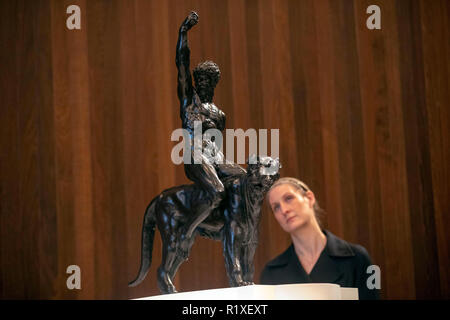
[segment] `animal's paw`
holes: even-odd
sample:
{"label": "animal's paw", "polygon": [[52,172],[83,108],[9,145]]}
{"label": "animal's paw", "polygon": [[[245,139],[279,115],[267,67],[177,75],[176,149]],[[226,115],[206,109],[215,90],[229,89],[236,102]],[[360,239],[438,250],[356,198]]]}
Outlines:
{"label": "animal's paw", "polygon": [[238,285],[239,286],[243,286],[254,285],[254,282],[242,281],[243,282],[239,282]]}

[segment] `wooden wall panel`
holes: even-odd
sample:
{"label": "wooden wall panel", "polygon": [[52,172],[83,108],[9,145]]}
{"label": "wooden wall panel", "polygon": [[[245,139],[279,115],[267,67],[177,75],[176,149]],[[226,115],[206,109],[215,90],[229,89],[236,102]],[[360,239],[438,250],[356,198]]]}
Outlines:
{"label": "wooden wall panel", "polygon": [[[14,19],[20,19],[16,2],[2,3],[0,25],[2,50],[0,52],[1,62],[3,73],[11,75],[7,77],[1,76],[2,107],[0,108],[2,124],[0,128],[1,149],[0,156],[1,180],[0,195],[1,199],[0,214],[1,249],[0,258],[2,270],[9,270],[8,273],[1,271],[0,284],[2,297],[20,298],[25,296],[24,273],[22,263],[22,255],[19,254],[21,245],[15,235],[21,234],[22,220],[21,213],[19,209],[20,204],[19,179],[19,120],[19,98],[17,94],[18,74],[18,58],[19,27],[18,23],[12,24],[11,20],[7,19],[7,15],[15,15]],[[8,119],[9,125],[4,125],[4,119]],[[11,50],[3,50],[7,46]],[[19,268],[21,272],[13,272]],[[5,241],[10,241],[6,246]]]}
{"label": "wooden wall panel", "polygon": [[[316,44],[317,56],[317,72],[318,78],[316,86],[320,89],[320,104],[322,146],[323,158],[323,175],[328,178],[322,185],[324,197],[322,203],[322,207],[328,210],[327,219],[328,225],[333,227],[333,231],[337,234],[342,234],[343,230],[342,221],[341,202],[340,198],[343,191],[339,187],[339,163],[337,160],[339,152],[337,138],[337,133],[336,92],[334,81],[336,71],[333,65],[333,50],[332,31],[334,27],[331,20],[332,14],[330,3],[326,1],[314,2],[314,7],[315,28],[317,36]],[[332,207],[332,211],[327,209]]]}
{"label": "wooden wall panel", "polygon": [[450,118],[448,104],[450,92],[449,73],[450,75],[449,59],[450,47],[448,39],[450,39],[449,30],[449,24],[450,12],[448,3],[444,1],[438,1],[431,7],[428,2],[420,1],[419,5],[423,47],[422,51],[423,57],[426,94],[427,132],[423,133],[429,136],[431,173],[433,196],[433,214],[435,221],[436,234],[434,236],[438,252],[439,270],[439,275],[441,287],[441,293],[448,297],[450,293],[450,271],[448,267],[450,260],[450,237],[447,231],[450,225],[449,212],[450,207],[449,192],[450,175],[449,146]]}
{"label": "wooden wall panel", "polygon": [[428,286],[429,282],[439,284],[439,277],[437,247],[433,244],[436,233],[432,194],[429,139],[426,124],[428,118],[425,97],[425,89],[422,46],[420,24],[416,23],[420,18],[420,11],[419,4],[408,1],[398,2],[396,10],[398,17],[408,17],[408,23],[399,24],[399,32],[402,36],[399,42],[399,48],[402,55],[400,66],[403,122],[408,124],[408,130],[405,130],[405,139],[406,165],[409,193],[416,195],[409,198],[409,203],[411,219],[411,233],[418,236],[412,237],[415,272],[415,285],[423,290],[417,291],[417,298],[424,299],[428,297],[439,297],[440,285]]}
{"label": "wooden wall panel", "polygon": [[[269,129],[280,129],[280,155],[283,175],[300,177],[313,189],[326,214],[322,222],[326,228],[349,241],[363,244],[382,271],[382,297],[387,299],[450,298],[449,180],[449,135],[450,7],[448,1],[400,0],[396,1],[342,0],[213,0],[164,1],[150,0],[45,0],[33,1],[13,0],[0,2],[0,42],[1,46],[0,159],[0,298],[89,299],[124,299],[158,294],[155,274],[161,258],[161,242],[158,232],[155,238],[153,264],[145,282],[134,289],[126,286],[135,277],[139,267],[142,220],[147,203],[163,189],[188,182],[182,166],[172,164],[170,133],[181,126],[176,88],[175,47],[179,25],[191,9],[199,13],[200,22],[189,34],[192,68],[207,58],[218,63],[222,73],[214,101],[227,115],[227,128]],[[185,291],[228,286],[220,243],[200,238],[192,249],[189,261],[182,265],[175,280],[178,290]],[[291,241],[278,225],[268,207],[264,205],[260,231],[260,243],[255,257],[256,282],[265,263],[285,249]],[[68,290],[66,268],[74,263],[82,269],[82,290]],[[382,30],[366,29],[367,7],[372,4],[381,6]],[[81,30],[66,29],[67,7],[73,3],[81,6]]]}
{"label": "wooden wall panel", "polygon": [[[354,10],[356,19],[356,31],[358,51],[358,58],[360,85],[362,108],[362,117],[364,145],[359,147],[364,149],[365,159],[366,181],[358,184],[358,188],[366,188],[367,192],[367,230],[366,235],[363,239],[370,242],[367,247],[371,254],[372,259],[384,270],[386,260],[383,236],[382,201],[379,177],[377,133],[381,132],[381,128],[377,127],[378,122],[377,115],[378,109],[385,104],[385,96],[386,85],[385,74],[383,64],[384,53],[383,36],[381,32],[377,31],[373,32],[363,27],[367,18],[365,13],[365,9],[370,4],[367,2],[355,2]],[[386,288],[385,277],[382,277],[382,288]],[[365,233],[362,229],[360,233]]]}

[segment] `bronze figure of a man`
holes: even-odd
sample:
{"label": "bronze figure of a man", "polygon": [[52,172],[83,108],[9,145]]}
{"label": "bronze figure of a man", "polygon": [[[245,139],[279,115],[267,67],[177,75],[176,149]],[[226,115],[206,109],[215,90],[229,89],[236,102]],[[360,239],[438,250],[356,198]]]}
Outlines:
{"label": "bronze figure of a man", "polygon": [[194,159],[194,126],[196,121],[201,122],[202,133],[209,129],[216,129],[223,132],[225,125],[225,114],[213,102],[214,90],[220,78],[220,71],[218,65],[211,61],[206,61],[198,65],[193,72],[195,87],[193,86],[190,70],[190,50],[188,46],[187,34],[190,29],[198,23],[198,14],[192,11],[182,23],[179,30],[179,35],[176,50],[176,63],[178,70],[178,96],[180,103],[180,115],[182,122],[182,128],[189,132],[191,143],[191,162],[183,164],[187,178],[199,186],[204,192],[204,197],[192,214],[189,220],[184,227],[183,238],[190,238],[196,227],[209,216],[212,211],[218,206],[225,196],[225,189],[221,179],[228,176],[245,174],[246,172],[243,168],[225,159],[220,149],[212,139],[202,138],[201,145],[210,148],[215,159],[208,158],[200,152],[199,158]]}

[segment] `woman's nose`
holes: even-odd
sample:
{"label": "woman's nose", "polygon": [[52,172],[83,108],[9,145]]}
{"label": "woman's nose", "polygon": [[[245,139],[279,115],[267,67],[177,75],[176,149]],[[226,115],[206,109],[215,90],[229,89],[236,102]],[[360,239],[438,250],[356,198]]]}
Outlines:
{"label": "woman's nose", "polygon": [[289,210],[287,205],[285,204],[280,203],[280,209],[282,213],[283,215],[284,213],[284,215],[288,213]]}

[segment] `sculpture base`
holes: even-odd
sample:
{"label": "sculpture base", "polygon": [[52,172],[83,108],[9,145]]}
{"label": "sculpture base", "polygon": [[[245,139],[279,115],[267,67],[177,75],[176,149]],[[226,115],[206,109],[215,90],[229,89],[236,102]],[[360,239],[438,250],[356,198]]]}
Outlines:
{"label": "sculpture base", "polygon": [[323,283],[318,284],[297,284],[275,285],[255,285],[240,287],[215,289],[194,291],[171,294],[153,296],[141,298],[135,300],[358,300],[358,288],[345,288],[335,284]]}

